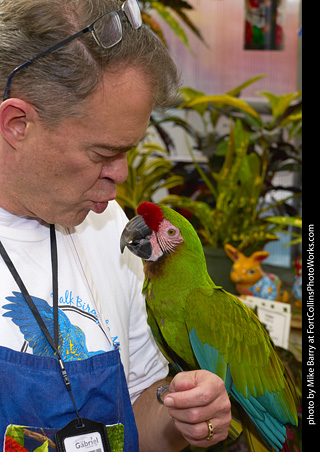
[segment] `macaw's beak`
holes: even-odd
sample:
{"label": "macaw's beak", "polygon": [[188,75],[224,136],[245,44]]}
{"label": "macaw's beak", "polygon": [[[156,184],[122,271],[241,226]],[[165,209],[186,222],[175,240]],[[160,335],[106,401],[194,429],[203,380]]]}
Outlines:
{"label": "macaw's beak", "polygon": [[149,239],[153,232],[146,224],[143,219],[142,215],[137,215],[128,222],[123,231],[121,236],[120,243],[120,247],[122,254],[126,246],[132,253],[141,258],[146,260],[150,258],[152,254],[152,246]]}

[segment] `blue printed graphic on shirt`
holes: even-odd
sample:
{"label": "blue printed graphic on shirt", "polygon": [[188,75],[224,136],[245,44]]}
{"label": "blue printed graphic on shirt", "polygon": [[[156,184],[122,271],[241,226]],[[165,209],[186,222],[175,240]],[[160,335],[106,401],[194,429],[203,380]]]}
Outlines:
{"label": "blue printed graphic on shirt", "polygon": [[96,317],[96,311],[93,309],[91,309],[90,305],[84,301],[82,299],[79,295],[74,295],[72,291],[66,290],[65,291],[63,295],[59,297],[59,304],[77,308],[89,314],[91,314]]}
{"label": "blue printed graphic on shirt", "polygon": [[[92,307],[78,295],[75,295],[72,290],[65,290],[62,296],[59,297],[59,304],[63,311],[68,311],[81,312],[81,315],[91,319],[97,324],[99,323],[95,309],[92,309]],[[112,341],[114,345],[120,347],[120,343],[118,337],[119,336],[111,336]],[[109,325],[109,319],[106,319],[105,322],[109,331],[111,332]]]}
{"label": "blue printed graphic on shirt", "polygon": [[[11,317],[12,321],[18,326],[25,339],[33,350],[33,353],[41,356],[54,357],[55,353],[42,332],[22,294],[14,291],[13,295],[5,298],[12,303],[2,306],[9,311],[3,314],[4,317]],[[85,359],[103,352],[103,350],[89,352],[86,345],[85,336],[82,330],[78,327],[72,324],[64,312],[60,309],[58,310],[59,320],[59,350],[62,360],[67,361]],[[53,309],[45,300],[35,297],[31,297],[38,310],[52,337],[54,336],[53,313]]]}

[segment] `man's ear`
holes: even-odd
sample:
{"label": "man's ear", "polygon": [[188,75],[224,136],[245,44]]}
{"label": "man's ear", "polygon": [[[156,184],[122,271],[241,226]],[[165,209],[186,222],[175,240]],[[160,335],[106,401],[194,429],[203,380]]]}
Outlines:
{"label": "man's ear", "polygon": [[14,98],[9,98],[0,105],[0,130],[3,137],[15,149],[18,143],[26,139],[30,126],[34,121],[37,114],[33,106],[30,104],[20,99]]}

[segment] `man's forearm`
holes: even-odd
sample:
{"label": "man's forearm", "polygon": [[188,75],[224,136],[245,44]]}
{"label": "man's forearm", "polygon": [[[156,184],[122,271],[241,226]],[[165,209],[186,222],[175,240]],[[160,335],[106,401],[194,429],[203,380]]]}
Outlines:
{"label": "man's forearm", "polygon": [[133,405],[134,412],[139,435],[140,452],[176,452],[180,451],[187,446],[187,442],[178,431],[175,427],[174,422],[168,413],[168,409],[157,400],[157,387],[163,385],[168,385],[170,380],[162,380],[152,385],[142,393]]}

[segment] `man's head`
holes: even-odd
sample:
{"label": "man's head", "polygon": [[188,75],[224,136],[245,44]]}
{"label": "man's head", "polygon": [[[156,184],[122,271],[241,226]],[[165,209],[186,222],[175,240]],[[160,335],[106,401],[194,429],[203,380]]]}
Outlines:
{"label": "man's head", "polygon": [[[18,97],[31,103],[48,126],[53,126],[63,117],[79,115],[79,103],[94,91],[105,73],[120,71],[130,64],[140,68],[148,75],[155,98],[155,107],[166,107],[171,104],[177,88],[177,77],[176,68],[160,40],[144,26],[135,30],[126,19],[124,14],[120,13],[123,32],[121,41],[113,47],[105,49],[98,44],[91,32],[87,32],[58,50],[40,58],[14,75],[10,87],[10,97]],[[63,40],[83,29],[107,12],[120,10],[123,2],[114,0],[4,0],[0,5],[0,90],[4,94],[7,78],[12,70]]]}
{"label": "man's head", "polygon": [[[39,218],[47,222],[71,226],[82,222],[90,210],[101,213],[116,195],[116,184],[123,181],[127,176],[126,151],[140,140],[145,133],[153,107],[167,107],[177,91],[177,75],[175,66],[159,39],[143,26],[139,29],[133,29],[129,23],[123,22],[123,39],[110,49],[105,49],[97,44],[91,32],[86,33],[68,44],[25,67],[13,76],[8,99],[0,105],[0,206],[16,214]],[[0,46],[6,47],[1,63],[1,89],[5,89],[6,79],[12,70],[27,60],[83,29],[108,10],[118,10],[122,4],[110,0],[5,0],[0,5]],[[8,29],[5,39],[3,29]]]}

